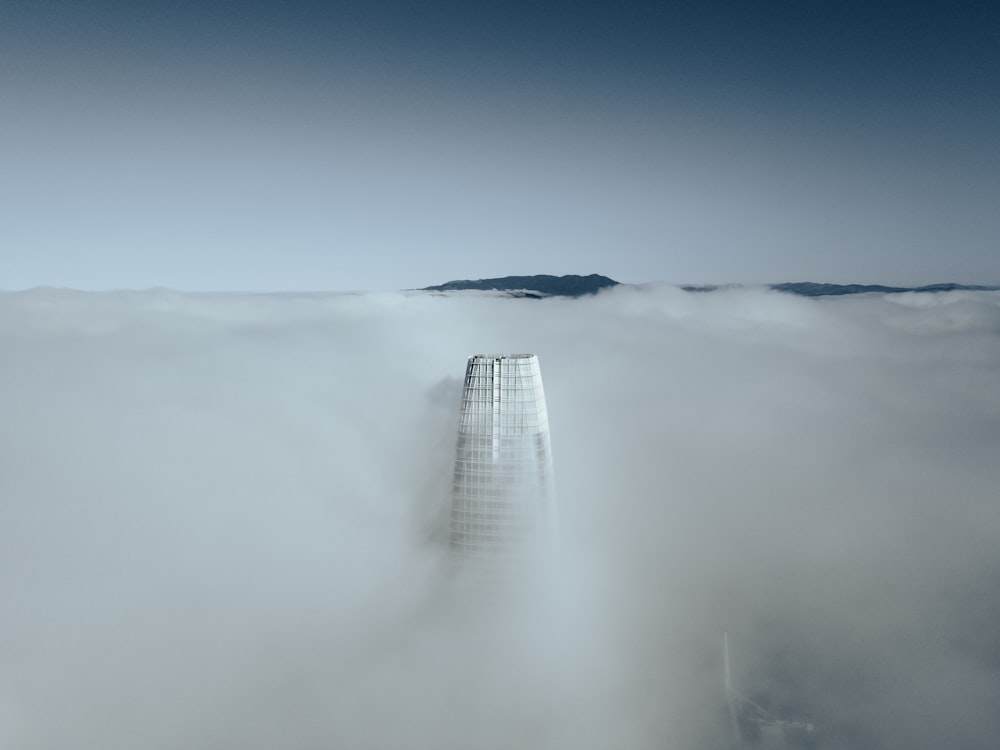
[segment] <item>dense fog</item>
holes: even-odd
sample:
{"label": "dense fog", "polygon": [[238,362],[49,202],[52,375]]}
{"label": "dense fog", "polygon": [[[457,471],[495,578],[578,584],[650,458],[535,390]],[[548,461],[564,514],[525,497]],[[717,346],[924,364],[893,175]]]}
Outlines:
{"label": "dense fog", "polygon": [[[971,292],[809,299],[756,288],[690,293],[664,286],[622,287],[582,299],[514,299],[487,294],[189,295],[167,291],[91,293],[44,289],[0,294],[0,746],[14,750],[216,750],[605,748],[714,750],[731,746],[722,677],[722,633],[729,632],[733,678],[740,692],[778,716],[806,718],[817,727],[810,740],[822,749],[982,749],[1000,744],[1000,520],[1000,292]],[[548,405],[561,522],[560,575],[548,602],[466,601],[449,590],[444,533],[461,379],[469,353],[534,351],[540,358]]]}

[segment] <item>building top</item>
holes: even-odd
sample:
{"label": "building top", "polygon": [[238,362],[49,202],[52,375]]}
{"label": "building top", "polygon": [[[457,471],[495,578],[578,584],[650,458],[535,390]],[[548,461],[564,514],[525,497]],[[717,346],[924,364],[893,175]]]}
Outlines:
{"label": "building top", "polygon": [[535,357],[535,354],[525,353],[513,353],[501,354],[498,353],[494,354],[476,354],[469,357],[470,360],[484,360],[507,359],[530,359]]}

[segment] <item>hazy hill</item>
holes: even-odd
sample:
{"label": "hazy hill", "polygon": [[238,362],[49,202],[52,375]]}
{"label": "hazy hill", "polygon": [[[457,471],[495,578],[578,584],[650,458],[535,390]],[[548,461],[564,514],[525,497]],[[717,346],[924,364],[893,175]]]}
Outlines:
{"label": "hazy hill", "polygon": [[423,291],[486,290],[538,292],[540,295],[577,297],[595,293],[601,289],[618,285],[618,281],[596,274],[591,274],[586,276],[574,275],[555,276],[549,275],[511,276],[487,279],[469,280],[453,280],[440,285],[426,287]]}
{"label": "hazy hill", "polygon": [[917,287],[901,287],[878,285],[869,285],[849,284],[845,285],[808,282],[789,282],[769,285],[771,289],[788,292],[804,296],[820,296],[843,295],[874,292],[879,293],[928,292],[937,292],[961,290],[989,291],[999,289],[992,286],[966,285],[954,283],[941,283]]}
{"label": "hazy hill", "polygon": [[[941,283],[916,287],[902,287],[882,285],[834,284],[810,282],[786,282],[766,285],[769,289],[808,297],[831,296],[838,296],[869,293],[891,294],[909,292],[940,292],[961,290],[974,291],[999,291],[999,286],[966,285],[954,283]],[[693,292],[710,292],[722,289],[738,288],[742,285],[688,285],[680,287],[686,291]]]}
{"label": "hazy hill", "polygon": [[[468,280],[453,280],[440,285],[425,287],[423,291],[489,290],[510,292],[512,295],[530,297],[557,296],[577,297],[595,293],[602,289],[619,285],[619,281],[597,274],[583,275],[567,275],[560,276],[546,275],[512,276],[486,279]],[[916,287],[903,287],[882,285],[836,284],[809,282],[787,282],[767,285],[770,289],[808,297],[837,296],[870,293],[939,292],[960,290],[989,291],[1000,290],[998,286],[967,285],[952,283],[941,283]],[[689,292],[710,292],[726,288],[733,288],[741,285],[688,285],[680,287]]]}

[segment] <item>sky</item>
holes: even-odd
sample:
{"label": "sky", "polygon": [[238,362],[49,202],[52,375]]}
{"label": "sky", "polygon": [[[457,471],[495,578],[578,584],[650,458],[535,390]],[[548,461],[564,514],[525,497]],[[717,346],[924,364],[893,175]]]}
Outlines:
{"label": "sky", "polygon": [[393,290],[468,278],[539,273],[601,273],[626,282],[761,283],[799,280],[900,284],[1000,282],[1000,144],[1000,14],[995,3],[844,2],[486,3],[340,2],[75,2],[6,0],[0,11],[0,290],[47,286],[98,289],[166,287],[187,290]]}
{"label": "sky", "polygon": [[[581,299],[514,299],[481,294],[184,294],[166,290],[95,293],[50,289],[0,293],[0,744],[6,750],[191,750],[302,748],[607,750],[731,750],[723,686],[722,638],[728,632],[735,689],[783,718],[807,718],[817,726],[813,750],[980,750],[1000,745],[1000,513],[996,500],[1000,415],[1000,292],[912,293],[809,299],[755,287],[696,294],[655,284],[618,287]],[[560,520],[559,577],[548,607],[454,597],[442,544],[466,355],[479,351],[531,351],[538,354],[548,409]]]}

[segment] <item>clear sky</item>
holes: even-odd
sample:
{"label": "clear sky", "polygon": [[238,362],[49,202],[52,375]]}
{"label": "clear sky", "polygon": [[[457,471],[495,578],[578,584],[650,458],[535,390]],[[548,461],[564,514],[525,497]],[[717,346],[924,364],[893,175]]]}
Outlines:
{"label": "clear sky", "polygon": [[528,273],[603,273],[624,281],[717,282],[821,281],[902,283],[1000,283],[1000,12],[995,2],[661,2],[655,3],[511,2],[71,2],[6,0],[0,11],[0,289],[53,285],[93,289],[163,286],[194,290],[390,289],[422,286],[452,279]]}

